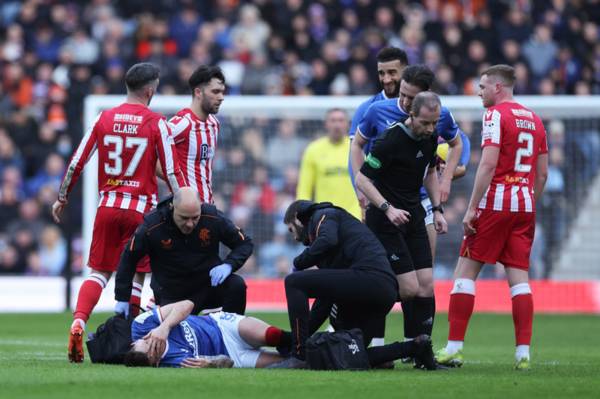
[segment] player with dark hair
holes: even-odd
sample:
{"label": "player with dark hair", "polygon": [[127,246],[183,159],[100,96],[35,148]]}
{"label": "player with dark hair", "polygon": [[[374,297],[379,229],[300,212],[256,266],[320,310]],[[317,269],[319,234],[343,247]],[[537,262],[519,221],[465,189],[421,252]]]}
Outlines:
{"label": "player with dark hair", "polygon": [[[400,97],[397,99],[380,101],[369,107],[357,130],[357,134],[351,145],[351,159],[354,166],[354,170],[358,171],[364,163],[363,148],[376,139],[387,129],[398,122],[406,121],[412,111],[414,98],[421,92],[429,90],[434,80],[433,72],[427,67],[423,65],[413,65],[404,69],[400,86]],[[405,339],[411,339],[418,335],[417,331],[421,329],[417,324],[417,319],[424,320],[428,323],[427,331],[431,332],[435,311],[435,302],[433,284],[433,266],[426,266],[429,262],[414,264],[415,270],[405,270],[403,265],[398,264],[401,260],[393,256],[395,248],[388,248],[384,243],[390,257],[390,262],[397,275],[400,286],[400,297],[403,311],[404,329]],[[442,106],[440,110],[440,117],[434,131],[434,141],[440,137],[449,143],[450,150],[446,160],[446,167],[440,179],[440,199],[436,204],[438,213],[444,212],[441,204],[446,200],[450,190],[450,183],[460,158],[463,146],[459,128],[449,110]],[[427,212],[434,213],[426,193],[419,198],[425,203]],[[426,231],[430,229],[435,230],[431,216],[431,228],[426,227]],[[395,178],[401,180],[405,176],[399,175]],[[432,243],[430,242],[427,247],[431,251]],[[373,203],[372,206],[377,207],[381,203]],[[428,237],[435,237],[435,235],[428,233]],[[385,331],[385,326],[381,326],[381,330]]]}
{"label": "player with dark hair", "polygon": [[202,202],[213,203],[212,181],[213,159],[216,152],[218,138],[220,130],[220,123],[215,115],[219,110],[220,106],[224,99],[225,89],[225,78],[221,69],[216,66],[201,65],[193,72],[188,81],[192,96],[191,107],[182,109],[168,121],[172,124],[173,134],[181,168],[185,174],[190,186],[199,192]]}
{"label": "player with dark hair", "polygon": [[386,249],[388,258],[400,284],[400,297],[403,301],[414,298],[415,311],[412,316],[415,336],[423,334],[431,335],[433,320],[433,298],[417,295],[424,291],[419,284],[416,270],[432,269],[432,257],[424,222],[425,212],[420,201],[420,187],[425,187],[434,205],[434,224],[438,233],[445,233],[448,227],[439,208],[440,204],[439,184],[435,164],[435,157],[438,139],[434,133],[440,117],[441,105],[439,98],[435,93],[427,91],[416,95],[408,118],[405,123],[399,122],[393,125],[378,138],[356,177],[356,185],[367,197],[372,205],[367,209],[366,222]]}
{"label": "player with dark hair", "polygon": [[[366,347],[374,336],[374,321],[384,317],[390,311],[397,296],[397,283],[381,244],[366,226],[346,211],[329,203],[316,203],[304,200],[297,200],[288,207],[284,220],[294,238],[309,247],[293,260],[296,271],[285,278],[285,286],[289,318],[292,331],[292,356],[272,368],[305,368],[305,345],[313,324],[309,310],[309,298],[337,304],[336,326],[343,329],[360,328],[363,333]],[[425,335],[415,342],[392,344],[369,349],[370,365],[378,365],[406,356],[417,356],[430,367],[434,363],[428,348],[430,344],[429,336]],[[318,270],[305,270],[316,265]]]}
{"label": "player with dark hair", "polygon": [[[70,333],[68,354],[70,362],[83,362],[82,335],[87,321],[109,279],[117,267],[123,247],[143,219],[143,214],[156,207],[158,195],[155,168],[158,161],[171,191],[175,192],[187,183],[180,169],[169,127],[164,117],[150,110],[148,106],[157,89],[159,81],[159,67],[149,63],[140,63],[131,67],[126,74],[127,97],[125,103],[101,113],[84,136],[72,157],[60,187],[58,199],[52,206],[54,221],[59,222],[69,194],[77,181],[86,163],[97,148],[98,152],[98,180],[100,200],[95,220],[88,264],[92,270],[80,288]],[[126,295],[124,306],[128,306],[128,302],[139,305],[144,274],[150,270],[146,260],[136,266],[139,273],[131,291],[131,286]]]}
{"label": "player with dark hair", "polygon": [[[359,105],[352,118],[350,128],[348,134],[351,140],[354,139],[357,129],[368,108],[374,103],[383,100],[397,98],[399,95],[401,76],[404,69],[408,64],[408,59],[405,51],[396,47],[385,47],[378,52],[376,57],[378,78],[382,87],[381,91]],[[362,208],[366,208],[367,203],[363,194],[357,191],[358,200]],[[349,166],[350,175],[353,185],[355,173],[353,170],[354,165],[350,161]],[[364,154],[368,153],[370,146],[364,147]]]}
{"label": "player with dark hair", "polygon": [[460,366],[463,362],[462,349],[467,326],[474,307],[475,291],[475,281],[483,265],[499,262],[504,265],[512,299],[512,309],[516,342],[515,365],[516,370],[526,370],[530,368],[529,348],[532,334],[533,302],[528,274],[529,258],[534,237],[536,204],[543,192],[548,172],[548,152],[546,134],[542,121],[533,111],[514,101],[513,90],[515,79],[514,68],[507,65],[493,65],[482,72],[479,85],[479,93],[486,111],[483,118],[482,137],[482,152],[469,205],[463,223],[465,233],[455,274],[454,286],[451,293],[448,318],[449,330],[447,346],[437,353],[438,360],[441,364]]}

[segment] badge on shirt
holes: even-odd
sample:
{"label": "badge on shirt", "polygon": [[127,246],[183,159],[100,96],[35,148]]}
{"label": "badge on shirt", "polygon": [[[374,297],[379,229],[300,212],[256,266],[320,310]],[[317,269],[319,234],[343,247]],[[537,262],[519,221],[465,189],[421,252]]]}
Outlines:
{"label": "badge on shirt", "polygon": [[199,232],[198,237],[199,237],[201,246],[206,246],[210,245],[210,241],[211,239],[210,234],[210,230],[206,228],[201,228]]}
{"label": "badge on shirt", "polygon": [[369,153],[366,158],[365,161],[368,165],[369,164],[372,168],[377,169],[381,168],[382,165],[380,160],[379,160],[370,153]]}

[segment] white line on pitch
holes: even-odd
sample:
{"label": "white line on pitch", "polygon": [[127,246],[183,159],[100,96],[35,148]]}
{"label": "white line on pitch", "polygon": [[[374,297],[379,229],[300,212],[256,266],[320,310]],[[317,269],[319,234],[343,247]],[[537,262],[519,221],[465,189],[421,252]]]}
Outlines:
{"label": "white line on pitch", "polygon": [[0,345],[11,346],[21,346],[26,345],[37,346],[50,347],[54,347],[67,346],[63,344],[56,342],[46,342],[35,340],[16,340],[4,339],[0,339]]}

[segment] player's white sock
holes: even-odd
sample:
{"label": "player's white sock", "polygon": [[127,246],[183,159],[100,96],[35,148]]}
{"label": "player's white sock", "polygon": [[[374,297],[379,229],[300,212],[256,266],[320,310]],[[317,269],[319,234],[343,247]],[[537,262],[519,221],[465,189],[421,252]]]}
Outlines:
{"label": "player's white sock", "polygon": [[378,338],[372,338],[370,347],[383,346],[384,344],[384,338],[380,338],[382,337]]}
{"label": "player's white sock", "polygon": [[518,345],[516,348],[515,356],[516,360],[521,360],[519,359],[525,358],[529,359],[530,357],[529,351],[531,346],[527,345]]}
{"label": "player's white sock", "polygon": [[84,320],[77,318],[79,319],[75,319],[72,324],[71,327],[72,328],[77,324],[79,324],[83,330],[85,330],[86,324]]}
{"label": "player's white sock", "polygon": [[404,337],[404,342],[414,341],[413,340],[415,339],[413,338]]}
{"label": "player's white sock", "polygon": [[156,305],[154,297],[150,297],[146,305],[146,309],[149,310],[153,310]]}
{"label": "player's white sock", "polygon": [[455,341],[449,340],[446,347],[446,352],[451,355],[454,354],[463,349],[463,346],[464,342],[462,341]]}

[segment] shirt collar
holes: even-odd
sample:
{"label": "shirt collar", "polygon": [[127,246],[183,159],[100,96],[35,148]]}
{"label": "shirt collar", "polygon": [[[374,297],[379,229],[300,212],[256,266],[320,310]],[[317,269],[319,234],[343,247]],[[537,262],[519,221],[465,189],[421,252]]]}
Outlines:
{"label": "shirt collar", "polygon": [[410,128],[403,123],[402,122],[398,122],[399,127],[400,126],[407,136],[409,136],[412,140],[417,141],[421,141],[422,139],[418,137],[414,134]]}

